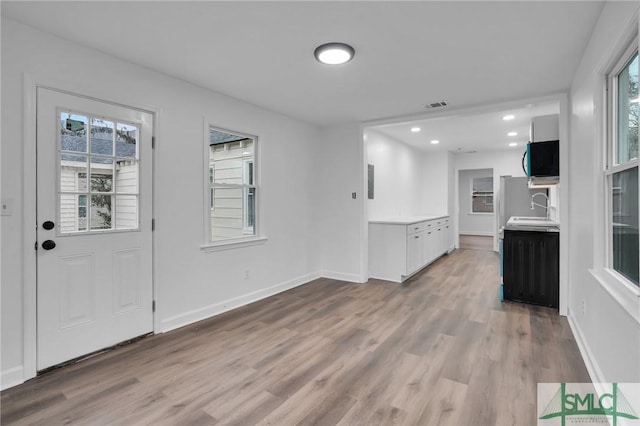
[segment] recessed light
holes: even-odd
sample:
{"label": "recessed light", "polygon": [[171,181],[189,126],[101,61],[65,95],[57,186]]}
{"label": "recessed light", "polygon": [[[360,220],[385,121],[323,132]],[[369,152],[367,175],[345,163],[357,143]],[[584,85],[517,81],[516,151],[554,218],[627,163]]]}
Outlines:
{"label": "recessed light", "polygon": [[516,136],[519,134],[516,132],[509,132],[507,135],[511,137]]}
{"label": "recessed light", "polygon": [[439,142],[439,140],[431,140],[430,143],[435,145],[436,144],[440,143]]}
{"label": "recessed light", "polygon": [[513,120],[515,117],[515,115],[509,114],[510,115],[506,115],[501,118],[506,121]]}
{"label": "recessed light", "polygon": [[421,131],[421,128],[419,127],[412,127],[410,130],[411,132],[416,133]]}
{"label": "recessed light", "polygon": [[513,142],[509,143],[509,146],[514,147],[518,145],[516,142]]}
{"label": "recessed light", "polygon": [[348,44],[335,42],[331,43],[327,43],[317,47],[314,52],[314,55],[317,60],[322,63],[332,65],[336,65],[343,64],[351,60],[355,54],[354,48]]}

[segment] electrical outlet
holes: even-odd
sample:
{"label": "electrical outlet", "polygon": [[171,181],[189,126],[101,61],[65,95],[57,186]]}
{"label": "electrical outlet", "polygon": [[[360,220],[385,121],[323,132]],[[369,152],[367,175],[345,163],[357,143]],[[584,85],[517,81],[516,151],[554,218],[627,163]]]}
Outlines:
{"label": "electrical outlet", "polygon": [[356,199],[357,198],[357,194],[356,192],[352,192],[352,199]]}
{"label": "electrical outlet", "polygon": [[582,302],[582,315],[585,316],[586,316],[586,302],[584,299]]}
{"label": "electrical outlet", "polygon": [[250,272],[247,268],[244,272],[244,279],[247,280],[250,278]]}

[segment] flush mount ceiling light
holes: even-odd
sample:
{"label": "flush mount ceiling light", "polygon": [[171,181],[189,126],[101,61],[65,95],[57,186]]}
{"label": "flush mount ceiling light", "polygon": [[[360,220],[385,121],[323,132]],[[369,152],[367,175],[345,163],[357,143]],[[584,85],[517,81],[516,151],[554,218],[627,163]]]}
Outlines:
{"label": "flush mount ceiling light", "polygon": [[431,140],[430,143],[435,145],[436,144],[440,143],[439,142],[439,140]]}
{"label": "flush mount ceiling light", "polygon": [[510,132],[506,135],[512,137],[514,136],[516,136],[519,134],[516,132]]}
{"label": "flush mount ceiling light", "polygon": [[512,120],[516,117],[514,115],[510,114],[508,115],[506,115],[501,118],[506,121]]}
{"label": "flush mount ceiling light", "polygon": [[353,47],[344,43],[333,42],[321,45],[316,48],[314,52],[314,56],[319,62],[330,65],[336,65],[343,64],[350,61],[356,53]]}
{"label": "flush mount ceiling light", "polygon": [[514,147],[518,145],[516,142],[513,142],[509,143],[509,146]]}
{"label": "flush mount ceiling light", "polygon": [[410,130],[411,132],[416,133],[421,131],[421,128],[419,127],[412,127]]}

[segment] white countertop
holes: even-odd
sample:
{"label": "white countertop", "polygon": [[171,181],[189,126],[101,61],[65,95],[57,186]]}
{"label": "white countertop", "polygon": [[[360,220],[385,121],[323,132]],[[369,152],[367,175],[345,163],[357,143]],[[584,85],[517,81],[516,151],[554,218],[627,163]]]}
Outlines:
{"label": "white countertop", "polygon": [[387,224],[408,225],[425,221],[448,217],[448,215],[423,215],[419,216],[410,216],[394,217],[382,218],[370,219],[369,222],[371,224]]}

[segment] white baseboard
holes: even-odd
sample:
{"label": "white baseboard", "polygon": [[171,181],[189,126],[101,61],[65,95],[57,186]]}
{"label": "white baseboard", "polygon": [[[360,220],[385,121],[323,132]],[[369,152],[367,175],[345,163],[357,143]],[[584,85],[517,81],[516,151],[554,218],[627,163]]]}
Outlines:
{"label": "white baseboard", "polygon": [[568,314],[567,318],[574,337],[588,372],[592,383],[605,383],[606,381],[598,364],[590,349],[578,324],[574,321],[572,316]]}
{"label": "white baseboard", "polygon": [[6,370],[2,371],[0,375],[0,390],[4,390],[17,385],[24,383],[23,367],[19,366]]}
{"label": "white baseboard", "polygon": [[471,231],[460,231],[459,234],[460,235],[480,236],[489,236],[493,237],[495,233],[491,232]]}
{"label": "white baseboard", "polygon": [[334,271],[322,270],[319,274],[319,276],[340,281],[344,281],[356,283],[364,283],[368,281],[368,280],[356,274],[348,274]]}
{"label": "white baseboard", "polygon": [[273,286],[240,296],[221,302],[193,310],[161,320],[161,327],[159,332],[167,332],[211,317],[274,295],[307,283],[320,277],[321,275],[317,273],[311,273]]}

